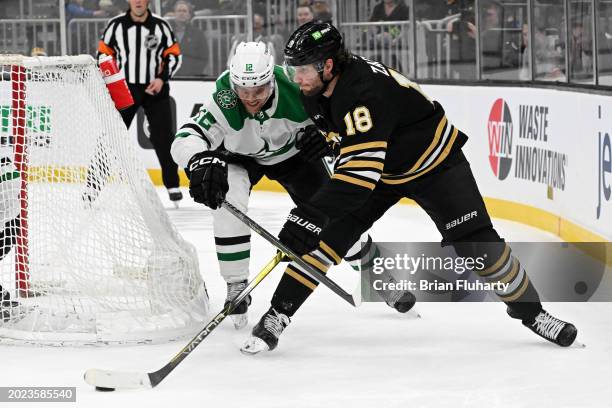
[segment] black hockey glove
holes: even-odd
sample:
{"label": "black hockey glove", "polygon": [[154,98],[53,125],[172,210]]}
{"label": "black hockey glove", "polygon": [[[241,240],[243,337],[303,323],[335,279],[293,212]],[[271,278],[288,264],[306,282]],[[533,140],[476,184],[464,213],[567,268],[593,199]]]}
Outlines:
{"label": "black hockey glove", "polygon": [[296,148],[300,151],[303,158],[308,162],[314,162],[326,156],[330,156],[334,154],[332,147],[327,141],[324,135],[313,125],[309,125],[304,128],[299,129],[296,135]]}
{"label": "black hockey glove", "polygon": [[303,208],[297,207],[290,212],[284,225],[278,236],[279,240],[285,245],[294,251],[298,255],[302,256],[317,248],[319,244],[319,234],[328,222],[328,218],[320,212]]}
{"label": "black hockey glove", "polygon": [[190,180],[189,192],[194,201],[198,203],[204,204],[212,209],[216,209],[220,207],[224,199],[229,188],[228,181],[228,172],[226,162],[219,153],[212,151],[205,151],[194,155],[190,160],[188,164],[188,173]]}

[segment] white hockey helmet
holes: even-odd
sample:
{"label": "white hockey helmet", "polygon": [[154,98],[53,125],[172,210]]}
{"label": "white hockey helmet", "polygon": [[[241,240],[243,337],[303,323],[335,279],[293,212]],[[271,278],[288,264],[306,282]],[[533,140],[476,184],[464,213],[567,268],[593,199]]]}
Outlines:
{"label": "white hockey helmet", "polygon": [[266,44],[262,42],[241,42],[236,48],[235,52],[231,59],[229,69],[231,82],[233,86],[248,87],[257,87],[268,83],[273,80],[274,58]]}

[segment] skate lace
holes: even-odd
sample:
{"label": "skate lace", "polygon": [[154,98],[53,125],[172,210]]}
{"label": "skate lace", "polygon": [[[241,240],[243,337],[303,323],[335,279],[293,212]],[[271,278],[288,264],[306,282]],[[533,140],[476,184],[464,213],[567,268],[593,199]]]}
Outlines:
{"label": "skate lace", "polygon": [[[403,295],[405,292],[400,290],[396,290],[394,291],[386,291],[383,295],[387,304],[392,307],[396,304]],[[391,276],[388,277],[388,282],[391,283],[396,283],[396,280]]]}
{"label": "skate lace", "polygon": [[232,300],[236,298],[238,294],[240,294],[246,287],[247,286],[245,282],[236,282],[234,283],[229,283],[227,289],[228,290],[227,297],[228,300]]}
{"label": "skate lace", "polygon": [[279,337],[284,329],[290,322],[289,318],[285,315],[277,312],[272,308],[272,313],[265,316],[264,321],[264,325],[265,329],[272,333],[275,337]]}
{"label": "skate lace", "polygon": [[401,291],[397,290],[399,291],[393,291],[389,293],[387,297],[386,302],[388,305],[393,307],[401,298],[404,295],[405,291]]}
{"label": "skate lace", "polygon": [[537,332],[549,339],[556,339],[561,330],[565,326],[565,322],[558,319],[552,316],[546,312],[539,314],[535,319],[534,327]]}

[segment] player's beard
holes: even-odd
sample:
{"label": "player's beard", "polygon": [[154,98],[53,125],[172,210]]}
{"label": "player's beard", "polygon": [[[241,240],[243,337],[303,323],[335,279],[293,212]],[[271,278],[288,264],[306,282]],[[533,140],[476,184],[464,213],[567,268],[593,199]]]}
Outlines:
{"label": "player's beard", "polygon": [[319,82],[318,83],[313,85],[310,89],[306,90],[302,89],[301,90],[304,95],[309,97],[316,96],[322,93],[324,88],[324,84],[319,80]]}

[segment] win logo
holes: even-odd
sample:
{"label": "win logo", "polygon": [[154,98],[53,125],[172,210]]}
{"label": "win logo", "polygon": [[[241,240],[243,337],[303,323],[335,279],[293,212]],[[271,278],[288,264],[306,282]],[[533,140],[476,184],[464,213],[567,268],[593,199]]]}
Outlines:
{"label": "win logo", "polygon": [[510,171],[513,159],[512,154],[513,122],[508,104],[500,97],[494,103],[491,109],[487,125],[489,152],[489,160],[491,168],[495,176],[500,180],[506,179]]}

